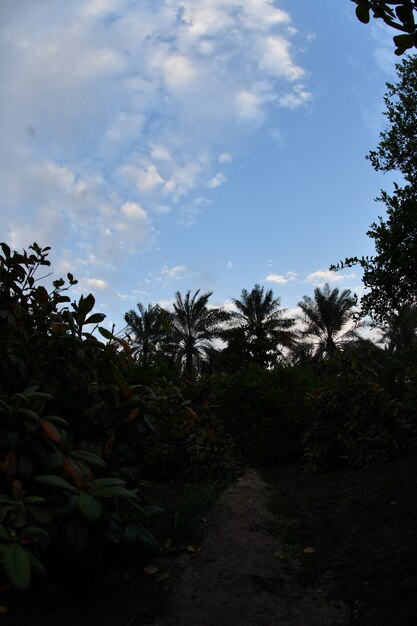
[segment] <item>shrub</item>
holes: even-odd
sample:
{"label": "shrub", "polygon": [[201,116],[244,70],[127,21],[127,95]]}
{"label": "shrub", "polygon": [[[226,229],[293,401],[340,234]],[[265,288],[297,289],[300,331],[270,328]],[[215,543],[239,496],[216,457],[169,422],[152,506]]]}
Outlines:
{"label": "shrub", "polygon": [[220,376],[214,386],[214,397],[218,412],[224,423],[226,432],[233,436],[237,448],[247,461],[264,464],[285,462],[297,453],[301,434],[304,397],[309,384],[309,375],[301,368],[290,368],[278,367],[271,371],[255,365],[250,365],[231,374]]}
{"label": "shrub", "polygon": [[414,427],[410,421],[405,418],[401,403],[390,395],[380,383],[380,379],[376,371],[365,361],[356,358],[351,354],[340,354],[329,364],[327,373],[314,391],[309,394],[308,405],[309,425],[304,435],[305,459],[308,466],[317,471],[343,464],[364,467],[384,462],[395,456],[409,444]]}
{"label": "shrub", "polygon": [[[130,358],[128,345],[99,326],[105,315],[93,312],[95,301],[91,294],[71,303],[65,291],[77,282],[70,273],[67,277],[68,283],[61,279],[54,281],[52,292],[37,283],[36,273],[40,267],[49,266],[48,248],[41,249],[35,242],[30,248],[31,252],[13,252],[3,242],[0,257],[0,553],[4,574],[14,586],[25,590],[31,583],[32,573],[44,574],[43,558],[48,550],[83,567],[94,559],[102,560],[111,550],[104,546],[140,545],[157,551],[158,545],[146,526],[147,517],[160,511],[145,507],[136,490],[131,490],[115,471],[110,472],[103,457],[108,435],[141,404],[142,398],[126,382],[124,374]],[[100,342],[92,332],[97,328],[108,342]]]}

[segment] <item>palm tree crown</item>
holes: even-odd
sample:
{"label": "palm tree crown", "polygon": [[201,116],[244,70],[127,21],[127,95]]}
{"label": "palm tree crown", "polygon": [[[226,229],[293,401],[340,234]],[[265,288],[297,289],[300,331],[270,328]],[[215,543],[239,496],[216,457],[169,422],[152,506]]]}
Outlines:
{"label": "palm tree crown", "polygon": [[129,332],[133,333],[133,344],[134,352],[142,365],[148,365],[152,359],[152,356],[157,350],[161,341],[163,340],[165,333],[162,320],[163,312],[159,305],[154,305],[148,304],[147,308],[141,303],[137,304],[138,311],[130,310],[125,314],[125,319]]}
{"label": "palm tree crown", "polygon": [[302,301],[297,304],[302,309],[305,328],[301,334],[316,339],[316,354],[321,356],[326,355],[331,356],[340,344],[349,339],[357,338],[356,327],[346,328],[353,319],[352,307],[356,304],[356,299],[347,288],[340,293],[338,288],[331,289],[327,282],[321,290],[318,286],[314,291],[314,298],[305,295]]}
{"label": "palm tree crown", "polygon": [[232,344],[242,343],[242,355],[245,351],[248,359],[265,366],[272,364],[280,352],[278,346],[290,346],[295,336],[291,330],[295,320],[283,317],[283,311],[280,307],[280,298],[275,298],[271,289],[266,291],[257,283],[250,292],[246,288],[242,290],[240,299],[232,299],[237,310],[231,314],[232,326],[225,332],[225,338]]}
{"label": "palm tree crown", "polygon": [[203,363],[207,360],[213,348],[213,340],[221,335],[221,325],[228,317],[227,313],[217,308],[208,308],[208,301],[213,292],[208,292],[200,295],[200,290],[196,291],[192,297],[189,289],[184,298],[179,291],[175,293],[174,312],[170,315],[171,330],[171,350],[175,355],[177,361],[188,375],[199,372]]}

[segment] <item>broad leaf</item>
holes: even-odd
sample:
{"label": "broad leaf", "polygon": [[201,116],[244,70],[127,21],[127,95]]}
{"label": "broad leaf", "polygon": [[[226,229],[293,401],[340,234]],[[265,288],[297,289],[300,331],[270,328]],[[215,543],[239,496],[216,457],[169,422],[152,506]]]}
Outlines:
{"label": "broad leaf", "polygon": [[15,588],[25,590],[30,587],[31,579],[31,568],[29,554],[23,547],[15,543],[2,545],[1,553],[3,569],[7,577]]}
{"label": "broad leaf", "polygon": [[71,452],[71,456],[86,463],[86,464],[102,468],[106,468],[106,464],[104,460],[96,454],[83,450],[76,450]]}
{"label": "broad leaf", "polygon": [[107,487],[97,488],[93,487],[90,491],[90,494],[98,498],[126,498],[124,499],[136,498],[136,494],[132,491],[120,486],[115,486],[113,487]]}
{"label": "broad leaf", "polygon": [[360,21],[365,24],[369,23],[370,19],[370,10],[368,5],[363,3],[359,4],[356,8],[356,15],[359,20]]}
{"label": "broad leaf", "polygon": [[35,477],[35,482],[53,487],[56,487],[62,489],[71,493],[76,494],[79,492],[78,489],[62,478],[54,475],[45,475],[41,476]]}
{"label": "broad leaf", "polygon": [[82,514],[89,522],[94,523],[101,517],[102,513],[102,507],[101,503],[97,501],[94,497],[84,492],[81,492],[78,497],[78,507]]}

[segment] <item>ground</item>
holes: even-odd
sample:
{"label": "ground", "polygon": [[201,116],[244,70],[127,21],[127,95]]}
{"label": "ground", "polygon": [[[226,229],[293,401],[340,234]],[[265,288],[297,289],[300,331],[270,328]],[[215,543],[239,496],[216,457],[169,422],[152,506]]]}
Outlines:
{"label": "ground", "polygon": [[142,567],[127,567],[120,577],[99,586],[68,586],[65,590],[51,584],[46,593],[37,589],[26,594],[4,593],[0,601],[9,607],[8,615],[0,616],[8,626],[22,625],[71,626],[81,623],[105,626],[274,626],[298,625],[303,626],[347,624],[377,626],[417,625],[417,457],[410,455],[383,467],[351,471],[346,469],[315,476],[308,475],[297,465],[259,471],[249,470],[233,485],[226,490],[217,503],[205,516],[203,538],[188,549],[186,544],[153,560],[149,574]]}

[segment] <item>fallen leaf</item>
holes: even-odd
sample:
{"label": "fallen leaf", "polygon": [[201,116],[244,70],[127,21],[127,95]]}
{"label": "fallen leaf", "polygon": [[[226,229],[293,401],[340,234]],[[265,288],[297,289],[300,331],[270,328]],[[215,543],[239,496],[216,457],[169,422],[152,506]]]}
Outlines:
{"label": "fallen leaf", "polygon": [[273,556],[279,559],[284,560],[286,559],[286,555],[285,554],[282,550],[279,550],[275,552],[274,551]]}
{"label": "fallen leaf", "polygon": [[0,605],[0,614],[6,614],[8,611],[8,607],[4,606],[5,605]]}
{"label": "fallen leaf", "polygon": [[186,547],[186,548],[188,552],[195,553],[199,551],[199,548],[191,544]]}
{"label": "fallen leaf", "polygon": [[153,575],[159,572],[159,568],[155,566],[149,565],[145,567],[144,566],[144,571],[149,575]]}
{"label": "fallen leaf", "polygon": [[162,545],[165,550],[169,550],[172,546],[172,538],[167,538]]}
{"label": "fallen leaf", "polygon": [[307,547],[303,549],[304,554],[314,554],[316,553],[316,549],[313,547]]}
{"label": "fallen leaf", "polygon": [[165,581],[170,578],[170,574],[167,572],[161,572],[157,574],[156,573],[154,580],[156,581],[154,582],[160,583]]}

